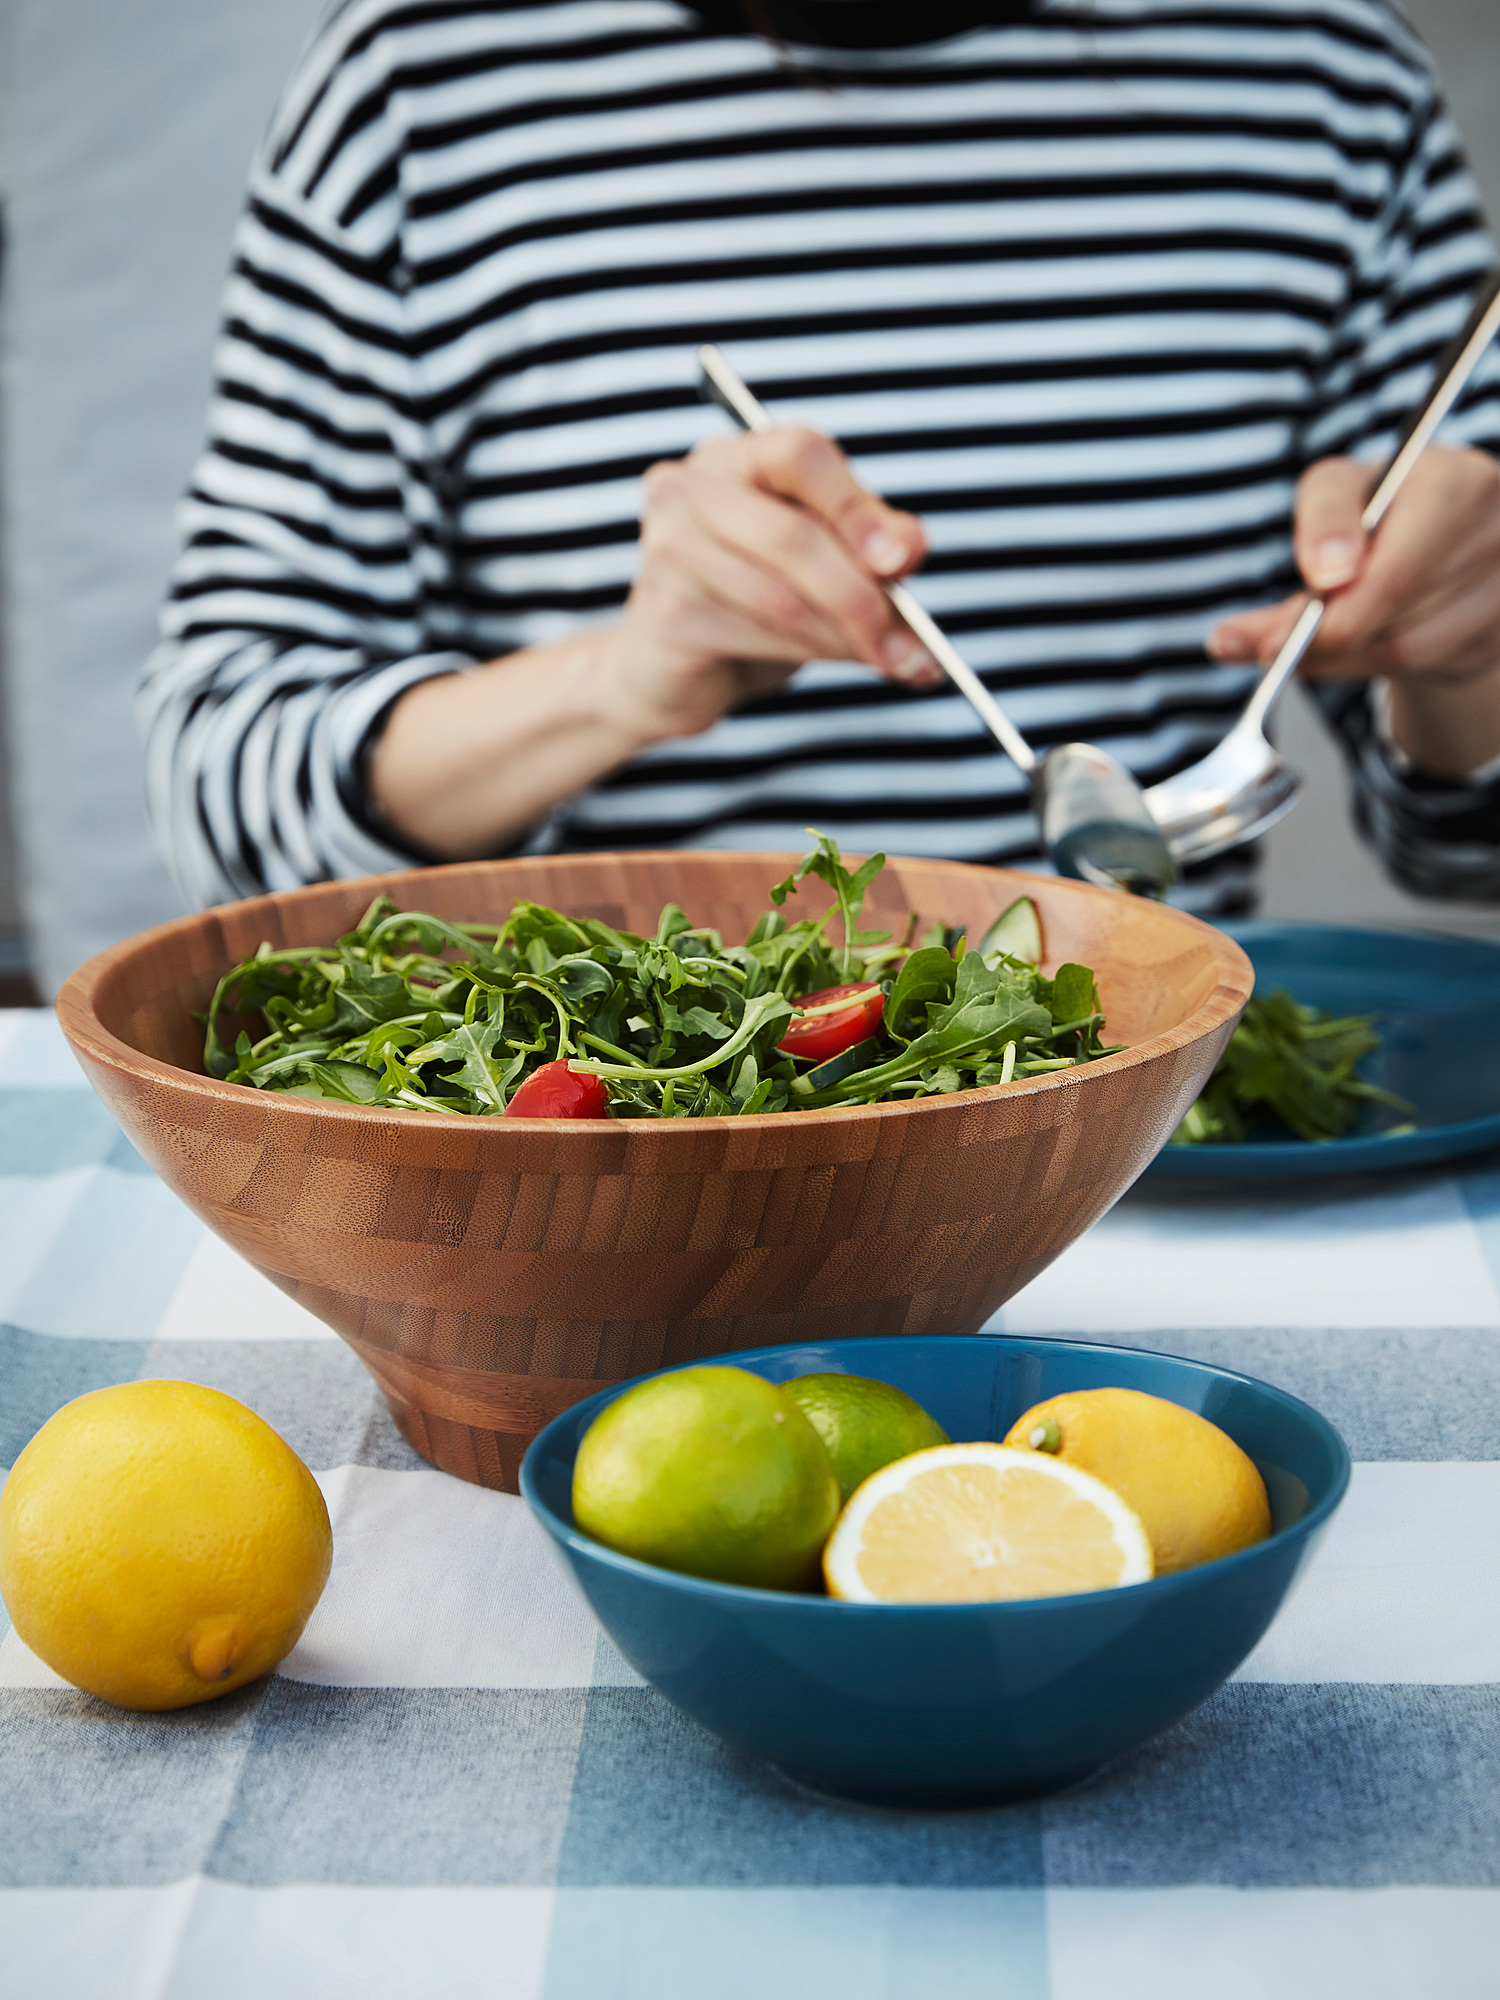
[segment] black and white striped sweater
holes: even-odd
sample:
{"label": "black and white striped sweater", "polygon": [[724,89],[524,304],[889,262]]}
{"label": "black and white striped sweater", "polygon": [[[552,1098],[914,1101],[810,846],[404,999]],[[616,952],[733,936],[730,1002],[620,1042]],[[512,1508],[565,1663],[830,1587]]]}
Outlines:
{"label": "black and white striped sweater", "polygon": [[[209,438],[184,506],[185,543],[143,689],[153,818],[183,888],[196,903],[421,860],[379,821],[363,780],[368,749],[395,700],[414,683],[614,617],[634,573],[639,473],[725,423],[695,395],[695,345],[715,339],[776,414],[838,436],[866,482],[925,518],[934,550],[916,588],[1035,743],[1097,739],[1151,782],[1202,755],[1246,696],[1250,674],[1203,653],[1214,620],[1290,589],[1289,509],[1298,472],[1325,453],[1385,451],[1490,257],[1473,187],[1422,47],[1385,0],[1043,0],[1031,17],[902,47],[784,52],[665,0],[343,0],[314,37],[256,163],[226,294]],[[534,847],[799,846],[813,823],[850,848],[1030,863],[1038,851],[1021,781],[954,693],[909,693],[849,663],[817,662],[699,736],[656,747],[559,807],[531,835]],[[1500,805],[1482,788],[1411,786],[1381,752],[1362,696],[1334,702],[1365,816],[1397,871],[1456,893],[1442,854],[1453,812],[1463,821],[1466,893],[1500,892],[1500,858],[1475,871],[1475,824],[1500,837]],[[1500,444],[1500,369],[1492,367],[1446,435]],[[1253,866],[1242,854],[1188,886],[1190,907],[1242,908]]]}

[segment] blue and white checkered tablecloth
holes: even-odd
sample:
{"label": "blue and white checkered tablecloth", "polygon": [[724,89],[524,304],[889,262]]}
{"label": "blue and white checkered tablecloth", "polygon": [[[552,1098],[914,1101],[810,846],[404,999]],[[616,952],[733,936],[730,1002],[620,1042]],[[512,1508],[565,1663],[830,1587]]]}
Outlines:
{"label": "blue and white checkered tablecloth", "polygon": [[885,1812],[818,1800],[719,1745],[640,1682],[594,1625],[518,1501],[430,1470],[402,1442],[354,1355],[207,1234],[134,1154],[84,1083],[49,1016],[0,1014],[0,1466],[62,1402],[92,1387],[141,1376],[181,1376],[221,1387],[259,1410],[315,1468],[335,1522],[335,1569],[320,1607],[282,1672],[221,1702],[162,1717],[126,1715],[66,1688],[0,1625],[0,1995],[39,2000],[244,2000],[480,1994],[523,2000],[1182,2000],[1496,2000],[1500,1962],[1500,1167],[1238,1194],[1146,1185],[1004,1311],[1004,1327],[1157,1347],[1242,1368],[1308,1397],[1339,1424],[1357,1461],[1351,1492],[1305,1582],[1238,1678],[1172,1731],[1070,1794],[1039,1804],[953,1813]]}

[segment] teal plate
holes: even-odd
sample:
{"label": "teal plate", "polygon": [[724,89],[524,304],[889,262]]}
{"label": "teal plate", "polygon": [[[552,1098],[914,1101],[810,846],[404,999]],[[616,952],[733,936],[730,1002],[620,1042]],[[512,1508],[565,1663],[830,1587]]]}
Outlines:
{"label": "teal plate", "polygon": [[1257,1137],[1238,1145],[1167,1146],[1147,1171],[1152,1178],[1274,1180],[1415,1166],[1500,1146],[1500,945],[1472,939],[1297,923],[1260,921],[1224,926],[1252,958],[1260,993],[1284,987],[1295,999],[1339,1015],[1377,1012],[1383,1047],[1362,1066],[1363,1074],[1416,1106],[1415,1130],[1381,1137],[1381,1127],[1399,1122],[1394,1114],[1378,1111],[1363,1129],[1342,1140],[1316,1144],[1293,1138]]}

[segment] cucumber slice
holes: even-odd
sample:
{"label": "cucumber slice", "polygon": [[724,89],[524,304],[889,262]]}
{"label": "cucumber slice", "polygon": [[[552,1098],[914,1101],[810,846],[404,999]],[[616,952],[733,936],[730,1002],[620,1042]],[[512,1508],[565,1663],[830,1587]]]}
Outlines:
{"label": "cucumber slice", "polygon": [[997,919],[986,933],[979,948],[981,956],[988,962],[993,956],[1007,955],[1038,966],[1043,958],[1043,944],[1039,915],[1035,904],[1029,896],[1023,895],[1015,900]]}
{"label": "cucumber slice", "polygon": [[856,1072],[871,1066],[876,1059],[880,1045],[878,1038],[868,1038],[830,1058],[818,1067],[797,1078],[790,1087],[797,1096],[808,1096],[831,1087]]}

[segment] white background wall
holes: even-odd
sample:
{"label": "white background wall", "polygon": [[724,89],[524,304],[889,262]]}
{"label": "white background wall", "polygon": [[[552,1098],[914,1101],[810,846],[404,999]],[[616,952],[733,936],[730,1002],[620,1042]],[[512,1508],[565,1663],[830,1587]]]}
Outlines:
{"label": "white background wall", "polygon": [[174,505],[199,443],[226,252],[254,148],[320,0],[0,0],[0,171],[6,231],[0,327],[0,427],[6,447],[3,528],[8,717],[17,862],[38,979],[47,991],[93,950],[181,908],[145,829],[137,732],[129,704],[137,671],[154,639],[156,602],[175,550]]}
{"label": "white background wall", "polygon": [[[130,687],[153,638],[156,601],[174,550],[173,506],[198,444],[224,258],[250,155],[320,0],[0,0],[0,199],[4,199],[5,249],[0,296],[0,430],[6,447],[1,522],[14,858],[0,826],[0,971],[17,859],[38,980],[49,989],[86,955],[179,907],[145,830]],[[1270,911],[1386,923],[1437,922],[1500,930],[1500,914],[1418,905],[1387,886],[1346,829],[1338,762],[1307,714],[1289,706],[1283,742],[1312,779],[1309,798],[1270,842]],[[1438,52],[1494,208],[1500,209],[1500,0],[1411,0],[1411,12]]]}

